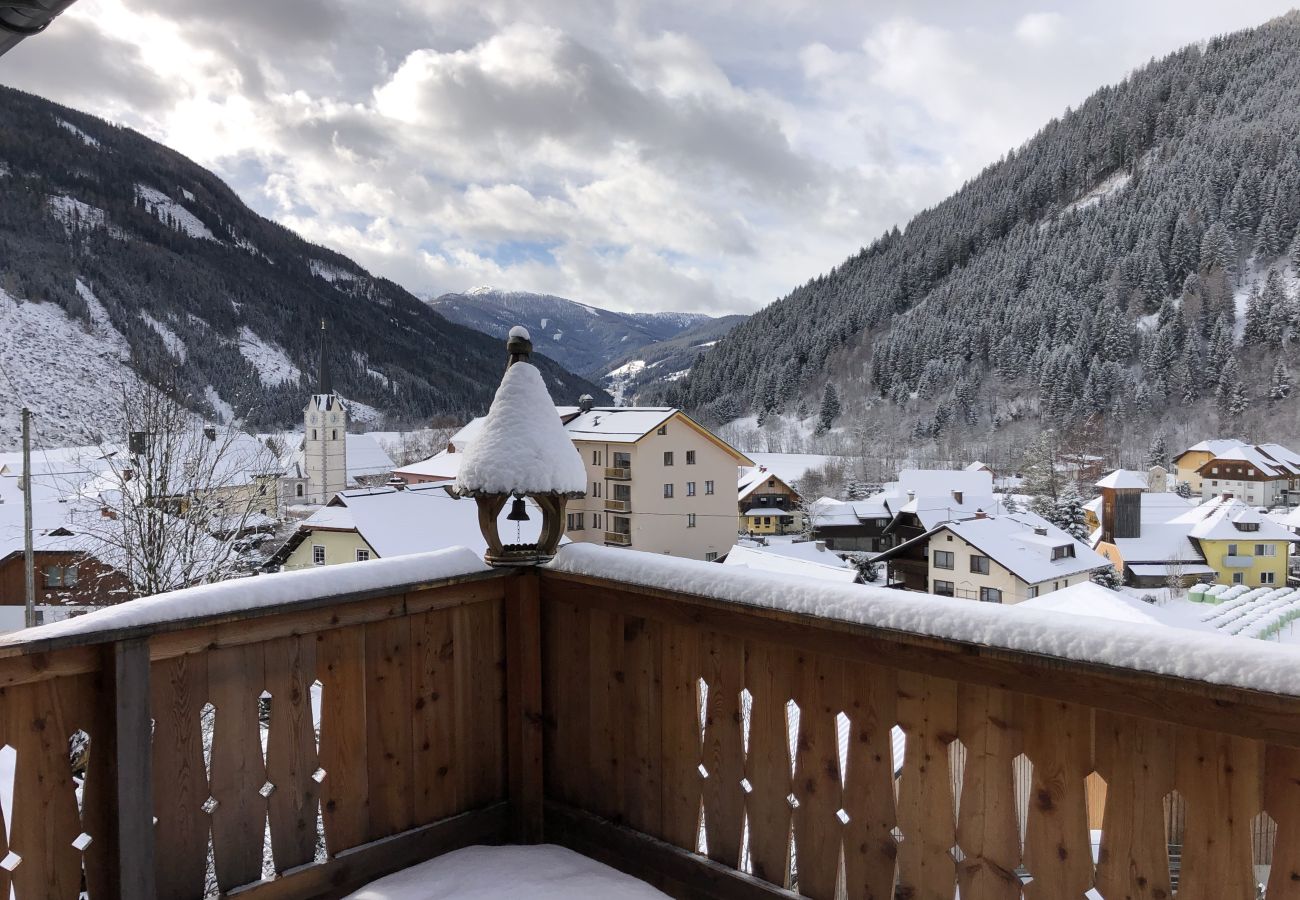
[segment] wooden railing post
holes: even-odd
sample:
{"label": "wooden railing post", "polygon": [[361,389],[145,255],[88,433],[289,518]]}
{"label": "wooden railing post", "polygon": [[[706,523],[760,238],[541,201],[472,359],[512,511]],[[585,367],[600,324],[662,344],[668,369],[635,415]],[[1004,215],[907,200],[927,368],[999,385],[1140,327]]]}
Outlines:
{"label": "wooden railing post", "polygon": [[115,880],[121,900],[153,900],[156,895],[154,847],[151,699],[149,642],[146,637],[113,643],[112,650],[113,734],[113,760],[115,773],[113,807],[116,811]]}
{"label": "wooden railing post", "polygon": [[506,598],[506,696],[509,788],[513,838],[518,843],[540,843],[543,839],[543,760],[541,626],[538,571],[530,568],[522,571],[511,581]]}

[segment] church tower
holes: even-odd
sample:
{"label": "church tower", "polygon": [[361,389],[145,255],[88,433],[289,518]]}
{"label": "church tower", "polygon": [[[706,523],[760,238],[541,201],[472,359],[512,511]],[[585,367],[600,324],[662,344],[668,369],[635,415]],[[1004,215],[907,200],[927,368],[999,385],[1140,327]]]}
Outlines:
{"label": "church tower", "polygon": [[346,438],[349,421],[348,409],[343,401],[333,390],[328,364],[325,321],[321,321],[320,353],[317,392],[312,395],[304,411],[304,465],[307,482],[307,503],[324,504],[347,487]]}

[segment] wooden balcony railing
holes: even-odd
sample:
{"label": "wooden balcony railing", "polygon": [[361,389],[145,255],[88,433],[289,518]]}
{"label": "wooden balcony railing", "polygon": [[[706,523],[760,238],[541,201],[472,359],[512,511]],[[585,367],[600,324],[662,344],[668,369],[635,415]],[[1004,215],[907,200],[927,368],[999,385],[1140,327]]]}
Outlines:
{"label": "wooden balcony railing", "polygon": [[630,480],[631,476],[631,466],[623,466],[621,467],[605,467],[605,478],[613,480]]}
{"label": "wooden balcony railing", "polygon": [[[383,874],[471,843],[556,841],[642,877],[675,896],[859,898],[992,898],[1169,897],[1178,878],[1178,900],[1255,900],[1255,860],[1271,861],[1268,899],[1295,897],[1300,870],[1300,671],[1290,692],[1274,693],[772,609],[566,571],[561,567],[485,573],[301,600],[237,613],[33,640],[0,648],[0,743],[14,749],[14,795],[0,850],[20,860],[0,869],[0,893],[22,900],[99,898],[308,898],[337,896]],[[1102,831],[1100,861],[1093,865],[1089,820]],[[1166,810],[1177,808],[1179,835],[1166,834]],[[69,740],[90,749],[70,763]],[[582,552],[629,557],[584,544]],[[1171,872],[1170,837],[1181,847]]]}
{"label": "wooden balcony railing", "polygon": [[630,511],[630,500],[616,499],[605,499],[605,510],[615,512],[626,512]]}
{"label": "wooden balcony railing", "polygon": [[630,534],[619,532],[612,532],[606,531],[604,534],[604,542],[608,544],[627,547],[631,545],[631,539]]}

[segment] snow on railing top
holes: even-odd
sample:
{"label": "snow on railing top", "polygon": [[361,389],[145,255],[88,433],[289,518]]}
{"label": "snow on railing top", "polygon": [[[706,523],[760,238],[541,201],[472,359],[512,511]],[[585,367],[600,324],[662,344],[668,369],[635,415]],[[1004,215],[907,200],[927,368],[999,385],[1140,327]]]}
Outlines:
{"label": "snow on railing top", "polygon": [[214,583],[137,599],[81,616],[1,636],[0,648],[37,641],[246,612],[262,608],[321,599],[340,595],[383,590],[491,571],[477,554],[460,546],[432,552],[272,574]]}
{"label": "snow on railing top", "polygon": [[1152,625],[1112,622],[1101,619],[918,594],[878,587],[824,583],[772,573],[760,574],[703,562],[575,543],[562,548],[547,568],[559,572],[588,576],[721,600],[748,606],[788,611],[890,630],[1271,693],[1300,696],[1300,649],[1257,641],[1244,642],[1225,635]]}

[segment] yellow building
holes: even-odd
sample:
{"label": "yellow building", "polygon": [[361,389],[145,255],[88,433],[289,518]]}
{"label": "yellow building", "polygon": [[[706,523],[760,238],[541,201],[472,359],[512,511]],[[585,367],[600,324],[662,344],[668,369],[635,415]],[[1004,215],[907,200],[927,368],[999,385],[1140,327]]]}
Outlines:
{"label": "yellow building", "polygon": [[1199,470],[1206,463],[1223,453],[1246,446],[1246,443],[1235,438],[1202,440],[1173,458],[1177,483],[1187,483],[1195,495],[1201,495],[1203,488],[1203,481]]}
{"label": "yellow building", "polygon": [[802,528],[802,515],[799,510],[800,496],[790,485],[764,465],[741,468],[738,481],[739,530],[754,535],[780,535],[798,533]]}
{"label": "yellow building", "polygon": [[1215,581],[1222,584],[1242,584],[1252,587],[1285,586],[1292,535],[1287,529],[1260,514],[1241,500],[1216,498],[1198,506],[1189,516],[1203,512],[1201,520],[1192,525],[1189,536],[1197,543],[1207,564],[1217,572]]}

